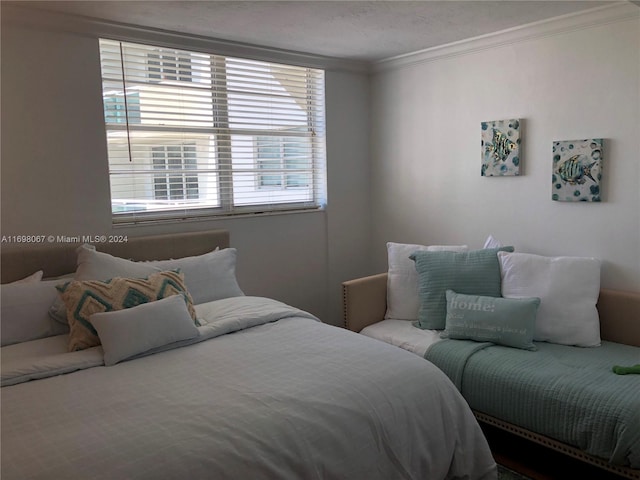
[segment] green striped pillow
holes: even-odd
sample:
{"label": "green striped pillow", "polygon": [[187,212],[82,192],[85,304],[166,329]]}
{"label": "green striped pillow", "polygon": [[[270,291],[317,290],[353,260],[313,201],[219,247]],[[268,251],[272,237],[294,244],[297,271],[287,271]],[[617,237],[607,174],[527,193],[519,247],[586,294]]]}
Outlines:
{"label": "green striped pillow", "polygon": [[413,254],[409,257],[414,260],[419,280],[419,292],[420,308],[416,326],[422,329],[432,329],[441,330],[445,328],[446,318],[446,291],[449,289],[462,294],[501,297],[501,277],[500,266],[497,256],[498,251],[514,252],[514,247],[502,247],[462,252],[442,251],[438,252],[420,251]]}

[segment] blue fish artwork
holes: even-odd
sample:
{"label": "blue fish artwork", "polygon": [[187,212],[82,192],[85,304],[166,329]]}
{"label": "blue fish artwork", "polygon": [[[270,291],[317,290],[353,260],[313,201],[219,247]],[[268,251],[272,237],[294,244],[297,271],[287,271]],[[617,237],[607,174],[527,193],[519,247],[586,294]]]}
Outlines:
{"label": "blue fish artwork", "polygon": [[561,163],[557,168],[557,173],[563,181],[571,185],[584,184],[588,178],[595,182],[596,181],[591,174],[591,169],[595,166],[597,162],[594,162],[589,164],[585,161],[585,157],[580,155],[576,155]]}
{"label": "blue fish artwork", "polygon": [[482,130],[481,135],[482,159],[481,176],[497,176],[520,175],[520,119],[510,119],[481,123]]}
{"label": "blue fish artwork", "polygon": [[506,161],[510,154],[517,146],[516,144],[508,139],[507,135],[497,129],[493,129],[493,143],[487,145],[487,149],[491,152],[494,158],[494,164]]}
{"label": "blue fish artwork", "polygon": [[559,141],[553,142],[552,200],[562,201],[601,202],[600,186],[602,177],[603,148],[603,139],[585,139],[583,140]]}

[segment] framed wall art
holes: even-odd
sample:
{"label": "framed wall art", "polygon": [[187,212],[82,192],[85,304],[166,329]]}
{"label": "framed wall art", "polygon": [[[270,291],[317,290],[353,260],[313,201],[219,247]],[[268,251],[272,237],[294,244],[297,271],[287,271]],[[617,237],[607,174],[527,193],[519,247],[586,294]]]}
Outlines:
{"label": "framed wall art", "polygon": [[554,141],[553,145],[552,200],[568,202],[601,202],[601,189],[603,154],[603,139],[599,139],[590,139]]}
{"label": "framed wall art", "polygon": [[520,175],[521,153],[520,154],[521,134],[521,121],[518,119],[509,119],[507,120],[501,120],[485,122],[481,122],[481,139],[482,157],[481,176],[515,176]]}

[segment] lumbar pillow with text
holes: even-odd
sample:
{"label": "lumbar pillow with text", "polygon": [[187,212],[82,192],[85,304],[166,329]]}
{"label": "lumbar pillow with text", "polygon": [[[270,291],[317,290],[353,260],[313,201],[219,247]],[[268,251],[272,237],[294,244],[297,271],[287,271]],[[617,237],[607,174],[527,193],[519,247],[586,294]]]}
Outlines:
{"label": "lumbar pillow with text", "polygon": [[502,247],[498,249],[484,249],[467,252],[453,252],[447,251],[433,252],[425,251],[413,253],[410,257],[414,261],[418,275],[420,305],[417,326],[423,329],[432,329],[441,330],[445,328],[446,312],[446,293],[448,289],[465,294],[497,297],[501,296],[501,281],[500,268],[497,256],[497,251],[513,251],[513,247]]}
{"label": "lumbar pillow with text", "polygon": [[599,296],[601,263],[599,259],[582,257],[548,257],[532,254],[499,252],[498,256],[502,275],[502,296],[507,298],[538,297],[541,301],[537,316],[534,340],[569,345],[588,347],[600,345],[600,334],[599,317],[596,305]]}
{"label": "lumbar pillow with text", "polygon": [[81,350],[99,345],[100,341],[96,331],[90,321],[91,314],[125,309],[171,296],[181,294],[184,298],[191,318],[196,322],[196,317],[192,299],[185,286],[183,274],[173,271],[166,271],[152,274],[147,278],[115,278],[105,281],[92,280],[67,282],[57,287],[63,301],[66,306],[70,329],[69,338],[69,351]]}
{"label": "lumbar pillow with text", "polygon": [[447,304],[446,327],[441,334],[441,338],[460,339],[466,339],[493,343],[528,350],[538,349],[533,343],[536,315],[540,302],[540,298],[506,299],[506,298],[459,294],[451,290],[447,290],[446,294]]}
{"label": "lumbar pillow with text", "polygon": [[419,251],[456,251],[461,252],[469,250],[466,245],[454,246],[433,245],[429,246],[387,242],[388,259],[387,304],[386,319],[407,320],[417,321],[420,302],[418,296],[418,277],[414,262],[410,259],[410,255]]}

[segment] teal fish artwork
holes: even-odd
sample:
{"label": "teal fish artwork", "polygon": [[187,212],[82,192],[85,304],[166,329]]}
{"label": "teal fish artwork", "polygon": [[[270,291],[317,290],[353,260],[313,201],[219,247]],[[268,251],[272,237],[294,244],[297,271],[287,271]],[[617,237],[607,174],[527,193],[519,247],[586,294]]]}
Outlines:
{"label": "teal fish artwork", "polygon": [[588,178],[594,182],[596,181],[591,174],[591,169],[595,166],[597,162],[587,164],[584,156],[576,155],[561,163],[556,170],[560,178],[565,182],[571,185],[584,184]]}
{"label": "teal fish artwork", "polygon": [[520,175],[520,119],[511,119],[509,120],[501,120],[481,123],[482,130],[481,135],[482,159],[481,176],[499,176]]}
{"label": "teal fish artwork", "polygon": [[601,189],[603,154],[603,139],[584,139],[582,140],[558,141],[553,143],[552,200],[570,202],[601,202]]}
{"label": "teal fish artwork", "polygon": [[494,163],[505,162],[512,151],[516,148],[516,144],[508,139],[507,135],[500,131],[493,128],[493,143],[488,145],[487,144],[487,149],[491,152],[494,158]]}

